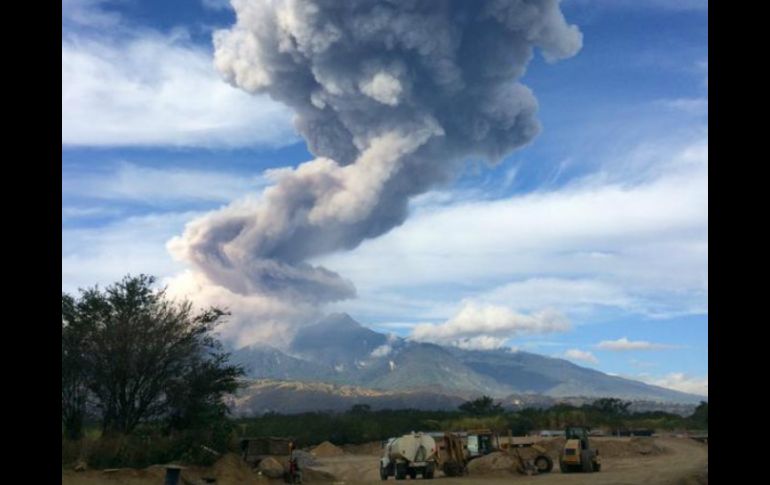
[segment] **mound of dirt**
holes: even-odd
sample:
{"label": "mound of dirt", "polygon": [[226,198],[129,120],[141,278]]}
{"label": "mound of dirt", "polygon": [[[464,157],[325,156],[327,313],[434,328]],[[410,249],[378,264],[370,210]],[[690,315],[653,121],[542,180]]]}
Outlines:
{"label": "mound of dirt", "polygon": [[327,440],[317,446],[310,451],[316,457],[329,457],[340,456],[344,455],[344,451]]}
{"label": "mound of dirt", "polygon": [[506,453],[502,452],[494,452],[485,456],[474,459],[468,464],[468,470],[471,475],[476,474],[483,474],[504,471],[513,471],[516,467],[516,463],[513,458]]}
{"label": "mound of dirt", "polygon": [[217,478],[217,485],[242,485],[264,483],[264,479],[261,479],[239,455],[233,453],[229,453],[224,455],[208,470],[207,475]]}
{"label": "mound of dirt", "polygon": [[284,472],[284,468],[282,464],[276,459],[272,457],[266,457],[259,462],[258,469],[263,475],[269,478],[279,478],[283,477]]}
{"label": "mound of dirt", "polygon": [[301,469],[303,481],[312,482],[333,482],[337,481],[337,477],[332,474],[325,471],[309,468]]}
{"label": "mound of dirt", "polygon": [[367,443],[353,445],[351,444],[347,444],[341,446],[345,453],[359,455],[381,455],[383,452],[382,443],[379,441],[375,441]]}
{"label": "mound of dirt", "polygon": [[664,454],[668,451],[656,442],[654,437],[634,437],[632,438],[608,438],[600,440],[592,440],[592,446],[599,448],[600,456],[611,458],[623,458],[639,456],[656,456]]}
{"label": "mound of dirt", "polygon": [[663,454],[667,451],[662,447],[651,437],[632,437],[629,443],[633,451],[642,455],[650,455],[655,456]]}

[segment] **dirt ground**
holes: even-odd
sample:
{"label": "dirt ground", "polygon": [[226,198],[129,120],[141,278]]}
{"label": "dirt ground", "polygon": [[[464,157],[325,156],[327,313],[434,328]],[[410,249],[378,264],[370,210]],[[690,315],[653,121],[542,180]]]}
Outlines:
{"label": "dirt ground", "polygon": [[[479,483],[494,485],[511,483],[532,484],[572,484],[623,485],[628,484],[699,485],[708,483],[708,446],[687,438],[662,437],[647,440],[641,445],[626,438],[592,438],[592,445],[598,448],[602,457],[602,471],[588,475],[579,473],[563,474],[559,472],[557,459],[554,469],[551,473],[528,477],[514,472],[500,471],[457,478],[444,477],[439,471],[435,479],[440,483],[469,485]],[[342,456],[317,457],[319,465],[305,471],[305,483],[346,484],[382,484],[379,475],[379,448],[373,445],[368,447],[361,446],[352,453],[350,449]],[[63,470],[62,485],[142,485],[159,484],[163,482],[163,468],[151,467],[144,470],[122,470],[110,473],[98,471],[75,472],[71,470]],[[210,469],[188,469],[179,485],[198,484],[197,477],[212,476],[217,477],[217,485],[278,484],[281,480],[269,480],[251,471],[232,455]],[[391,476],[388,481],[395,481]]]}
{"label": "dirt ground", "polygon": [[[513,482],[524,484],[576,484],[621,485],[628,484],[699,485],[708,483],[708,447],[696,441],[685,438],[650,438],[657,449],[649,453],[649,447],[632,444],[630,438],[592,438],[592,445],[598,448],[602,457],[602,472],[587,475],[578,473],[563,474],[559,472],[557,459],[552,473],[529,477],[513,472],[500,472],[456,478],[445,477],[439,472],[434,480],[448,484],[467,484],[482,483],[491,485],[506,484]],[[321,466],[315,468],[328,472],[336,477],[336,484],[360,484],[365,485],[381,483],[378,470],[378,455],[359,455],[319,459]],[[637,454],[628,450],[640,450]]]}

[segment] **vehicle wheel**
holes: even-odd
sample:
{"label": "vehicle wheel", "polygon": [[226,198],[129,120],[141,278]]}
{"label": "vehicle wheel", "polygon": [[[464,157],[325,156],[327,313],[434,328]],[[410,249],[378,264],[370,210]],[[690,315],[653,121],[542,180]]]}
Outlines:
{"label": "vehicle wheel", "polygon": [[395,469],[395,479],[398,480],[403,480],[406,478],[406,474],[407,472],[405,464],[396,464]]}
{"label": "vehicle wheel", "polygon": [[411,468],[408,470],[408,474],[411,479],[416,479],[417,474],[417,470],[413,468]]}
{"label": "vehicle wheel", "polygon": [[581,450],[581,469],[583,473],[589,473],[593,472],[593,453],[589,450]]}
{"label": "vehicle wheel", "polygon": [[434,466],[430,463],[425,469],[423,473],[423,479],[433,479],[434,475]]}
{"label": "vehicle wheel", "polygon": [[381,480],[387,480],[388,478],[388,471],[386,467],[382,466],[382,463],[380,466],[380,476]]}
{"label": "vehicle wheel", "polygon": [[559,464],[561,473],[569,473],[570,471],[570,466],[564,463],[560,460]]}
{"label": "vehicle wheel", "polygon": [[599,463],[594,463],[593,466],[593,471],[595,472],[599,472],[601,469],[601,464]]}
{"label": "vehicle wheel", "polygon": [[548,473],[552,471],[553,467],[553,462],[549,456],[545,455],[540,455],[534,459],[534,463],[539,473]]}

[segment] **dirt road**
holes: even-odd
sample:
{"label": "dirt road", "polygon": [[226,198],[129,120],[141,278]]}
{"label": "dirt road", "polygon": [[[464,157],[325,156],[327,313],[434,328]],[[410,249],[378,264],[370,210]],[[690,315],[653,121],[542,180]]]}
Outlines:
{"label": "dirt road", "polygon": [[[576,473],[564,474],[560,473],[557,464],[552,473],[528,477],[516,473],[500,472],[496,474],[469,476],[458,478],[445,477],[440,474],[434,479],[443,484],[469,484],[482,483],[487,485],[507,484],[511,483],[548,485],[553,484],[581,484],[614,485],[637,484],[694,485],[707,484],[708,456],[708,447],[693,440],[682,438],[656,438],[657,443],[666,448],[667,453],[656,456],[643,456],[623,458],[603,458],[601,472],[588,475]],[[360,484],[364,485],[381,484],[378,471],[378,455],[347,455],[346,456],[322,459],[320,467],[314,467],[333,474],[337,479],[336,484]],[[597,444],[601,453],[601,440]],[[392,477],[387,481],[395,481]]]}
{"label": "dirt road", "polygon": [[[560,484],[571,485],[583,484],[610,485],[700,485],[708,483],[708,446],[687,438],[655,438],[654,443],[665,449],[654,455],[633,454],[626,438],[603,438],[591,441],[600,451],[604,449],[601,472],[589,474],[560,474],[557,464],[551,473],[528,477],[515,472],[499,471],[492,474],[474,474],[459,478],[444,477],[439,471],[434,480],[425,483],[448,484],[470,484],[498,485],[514,483],[525,485],[531,484],[546,485]],[[312,467],[316,472],[307,469],[305,483],[321,483],[339,485],[371,485],[384,483],[379,478],[379,457],[374,448],[361,450],[367,454],[346,453],[342,456],[318,457],[319,466]],[[97,470],[82,472],[63,470],[62,485],[156,485],[163,483],[164,467],[150,467],[142,470],[125,469],[110,473]],[[270,480],[255,473],[236,455],[228,455],[212,468],[200,469],[191,468],[184,472],[181,483],[193,485],[201,483],[198,479],[185,480],[185,476],[190,477],[216,476],[218,485],[271,485],[284,483],[280,480]],[[325,473],[331,474],[335,480],[319,480]],[[388,482],[395,483],[394,477],[390,477]]]}

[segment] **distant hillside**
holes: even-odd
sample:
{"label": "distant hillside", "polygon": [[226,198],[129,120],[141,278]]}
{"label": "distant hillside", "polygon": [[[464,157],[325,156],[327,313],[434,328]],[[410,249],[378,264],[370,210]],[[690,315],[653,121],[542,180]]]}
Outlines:
{"label": "distant hillside", "polygon": [[[705,398],[606,374],[596,370],[582,367],[566,360],[521,351],[499,350],[467,350],[389,337],[362,326],[346,314],[334,314],[315,324],[304,328],[297,334],[286,352],[270,347],[245,347],[233,352],[233,361],[245,365],[250,378],[352,386],[382,393],[378,399],[398,399],[392,396],[417,392],[445,396],[465,396],[485,394],[500,398],[516,395],[540,395],[553,398],[580,396],[586,398],[613,397],[636,401],[696,404]],[[259,394],[265,396],[289,392],[288,387],[260,388]],[[324,395],[314,395],[319,406],[330,402],[326,396],[328,388],[324,388]],[[261,397],[267,407],[278,398]],[[334,406],[344,406],[334,399]]]}
{"label": "distant hillside", "polygon": [[349,410],[354,404],[369,404],[373,410],[408,408],[426,410],[454,410],[467,399],[462,397],[416,390],[403,392],[374,390],[359,387],[330,384],[259,380],[240,391],[231,404],[234,415],[258,415],[270,412],[280,412],[286,414],[298,413],[310,411],[331,411],[340,412]]}

